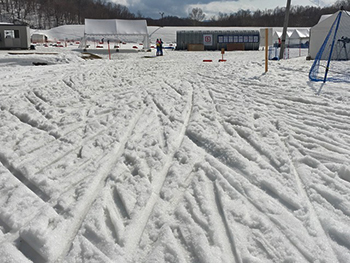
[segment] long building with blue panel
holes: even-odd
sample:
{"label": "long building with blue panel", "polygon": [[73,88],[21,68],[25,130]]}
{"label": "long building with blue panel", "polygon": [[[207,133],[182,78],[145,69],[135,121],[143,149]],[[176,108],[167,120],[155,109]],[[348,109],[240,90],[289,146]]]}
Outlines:
{"label": "long building with blue panel", "polygon": [[219,50],[224,49],[228,51],[235,50],[259,50],[260,32],[257,30],[246,30],[224,31],[207,31],[177,31],[177,43],[176,50]]}

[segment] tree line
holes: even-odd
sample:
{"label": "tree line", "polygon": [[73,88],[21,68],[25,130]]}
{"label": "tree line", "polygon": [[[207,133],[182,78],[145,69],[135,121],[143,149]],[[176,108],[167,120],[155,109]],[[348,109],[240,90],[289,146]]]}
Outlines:
{"label": "tree line", "polygon": [[[250,27],[282,27],[284,19],[285,11],[285,7],[278,7],[274,9],[258,10],[253,12],[249,10],[240,10],[234,13],[220,13],[216,16],[208,18],[201,8],[194,8],[188,17],[182,18],[174,16],[165,16],[159,19],[145,18],[141,13],[135,14],[131,13],[128,8],[122,5],[109,2],[108,0],[0,0],[0,22],[27,23],[33,28],[47,29],[58,26],[68,24],[83,24],[85,18],[106,19],[138,19],[142,18],[147,20],[148,25],[153,26],[226,26],[237,27],[241,26]],[[304,6],[292,6],[290,12],[289,27],[311,27],[317,23],[321,15],[334,13],[342,7],[346,10],[350,10],[350,0],[338,0],[334,5],[326,7]]]}
{"label": "tree line", "polygon": [[[220,13],[216,16],[208,18],[200,8],[194,8],[187,18],[180,19],[176,17],[164,17],[162,21],[157,20],[148,22],[148,24],[155,25],[172,26],[176,25],[181,26],[218,26],[243,27],[241,26],[250,27],[283,27],[285,15],[285,7],[277,7],[274,9],[258,10],[254,12],[247,10],[240,10],[237,12],[228,14],[226,13]],[[332,14],[341,9],[350,11],[350,0],[339,0],[332,5],[327,7],[303,6],[291,6],[289,18],[289,27],[311,27],[317,24],[321,16],[325,14]]]}
{"label": "tree line", "polygon": [[[263,10],[265,11],[258,10],[254,12],[250,12],[249,10],[239,10],[238,12],[231,14],[220,14],[215,18],[208,22],[209,24],[217,26],[229,26],[234,25],[234,26],[275,27],[282,27],[284,22],[285,14],[285,7],[278,7],[272,10]],[[332,14],[338,11],[342,7],[346,10],[350,10],[350,0],[341,0],[330,6],[322,8],[311,6],[291,6],[289,17],[289,27],[311,27],[318,23],[321,16],[325,14]]]}
{"label": "tree line", "polygon": [[117,18],[122,19],[132,19],[136,18],[136,15],[130,12],[126,6],[109,2],[105,0],[0,0],[0,22],[25,23],[34,28],[47,29],[67,24],[83,24],[85,18],[106,19],[113,19]]}

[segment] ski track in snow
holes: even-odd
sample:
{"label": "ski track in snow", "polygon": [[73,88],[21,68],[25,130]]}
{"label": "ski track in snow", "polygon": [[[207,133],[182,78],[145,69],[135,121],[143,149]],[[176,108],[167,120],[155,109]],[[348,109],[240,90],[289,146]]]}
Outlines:
{"label": "ski track in snow", "polygon": [[[227,52],[227,63],[218,63],[218,52],[168,52],[162,58],[146,59],[139,54],[117,54],[111,60],[81,61],[75,53],[60,56],[63,62],[41,67],[27,66],[3,67],[0,95],[1,140],[0,155],[0,242],[2,249],[0,259],[27,262],[306,262],[350,262],[350,163],[350,105],[350,84],[327,84],[320,95],[316,95],[318,87],[307,79],[310,63],[303,58],[272,62],[268,74],[263,74],[263,52]],[[213,59],[214,63],[202,63],[203,58]]]}

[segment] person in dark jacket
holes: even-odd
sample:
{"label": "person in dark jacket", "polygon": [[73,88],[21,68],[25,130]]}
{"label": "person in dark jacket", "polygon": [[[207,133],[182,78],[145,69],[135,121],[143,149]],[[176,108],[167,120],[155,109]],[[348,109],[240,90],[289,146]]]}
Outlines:
{"label": "person in dark jacket", "polygon": [[160,56],[163,56],[163,44],[162,39],[159,40],[160,46]]}

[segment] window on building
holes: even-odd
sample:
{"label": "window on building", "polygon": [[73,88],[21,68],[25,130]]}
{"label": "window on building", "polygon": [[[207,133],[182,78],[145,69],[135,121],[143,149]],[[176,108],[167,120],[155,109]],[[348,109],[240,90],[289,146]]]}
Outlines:
{"label": "window on building", "polygon": [[7,38],[19,38],[19,30],[4,30],[4,37]]}

